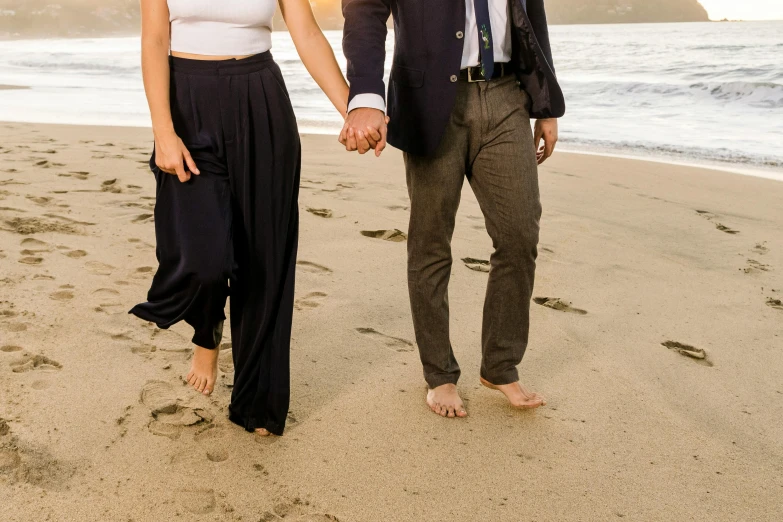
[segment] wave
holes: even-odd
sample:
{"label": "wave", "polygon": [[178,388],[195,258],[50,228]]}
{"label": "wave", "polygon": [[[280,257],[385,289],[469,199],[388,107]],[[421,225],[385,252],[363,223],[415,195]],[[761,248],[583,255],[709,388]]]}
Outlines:
{"label": "wave", "polygon": [[598,81],[581,81],[573,82],[568,89],[570,82],[566,81],[567,90],[574,94],[593,95],[604,98],[615,96],[633,96],[637,98],[639,103],[645,103],[647,96],[660,100],[660,97],[706,97],[713,101],[725,104],[742,104],[758,108],[771,109],[778,109],[783,108],[783,84],[768,82],[750,82],[734,81],[722,82],[672,83]]}
{"label": "wave", "polygon": [[725,148],[711,148],[695,146],[685,146],[665,144],[642,141],[617,141],[572,137],[565,137],[560,140],[565,147],[570,147],[598,153],[604,152],[646,156],[681,161],[711,162],[752,167],[768,170],[780,171],[783,167],[783,157],[770,155],[756,155]]}
{"label": "wave", "polygon": [[38,60],[26,59],[28,60],[12,60],[7,63],[11,66],[43,73],[50,72],[57,72],[76,73],[92,75],[137,74],[140,69],[139,63],[135,63],[125,66],[98,60],[75,60],[71,61],[59,60],[53,60],[48,57],[46,59]]}
{"label": "wave", "polygon": [[713,83],[695,83],[688,88],[704,92],[708,92],[711,97],[715,99],[728,102],[741,101],[756,107],[775,109],[773,108],[783,108],[783,85],[769,82],[739,82],[729,82],[717,84]]}

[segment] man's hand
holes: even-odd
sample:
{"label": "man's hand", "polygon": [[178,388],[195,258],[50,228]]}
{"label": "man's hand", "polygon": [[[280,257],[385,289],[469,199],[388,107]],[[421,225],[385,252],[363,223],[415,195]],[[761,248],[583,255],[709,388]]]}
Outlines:
{"label": "man's hand", "polygon": [[358,151],[361,155],[373,148],[377,158],[386,147],[387,125],[389,120],[382,111],[372,108],[358,108],[349,112],[346,118],[345,124],[339,136],[338,141],[345,146],[347,151]]}
{"label": "man's hand", "polygon": [[155,136],[155,162],[161,171],[177,176],[180,182],[186,182],[191,179],[191,174],[199,175],[200,173],[188,150],[180,138],[172,131]]}
{"label": "man's hand", "polygon": [[[535,124],[534,139],[534,143],[536,150],[536,158],[539,165],[552,155],[558,138],[558,120],[554,119],[538,119]],[[543,137],[543,145],[540,143]]]}

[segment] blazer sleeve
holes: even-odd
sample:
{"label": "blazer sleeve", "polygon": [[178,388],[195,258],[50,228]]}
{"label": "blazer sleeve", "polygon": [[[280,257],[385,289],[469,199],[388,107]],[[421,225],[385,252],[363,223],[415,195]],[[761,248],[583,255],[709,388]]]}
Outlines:
{"label": "blazer sleeve", "polygon": [[543,52],[549,64],[553,71],[555,70],[550,43],[547,19],[544,4],[544,0],[527,0],[527,13],[536,37]]}
{"label": "blazer sleeve", "polygon": [[390,0],[342,0],[342,9],[345,20],[343,34],[343,51],[347,61],[347,78],[350,86],[349,103],[357,94],[377,94],[385,100],[384,70],[385,54],[385,46],[387,34],[387,22],[391,13]]}

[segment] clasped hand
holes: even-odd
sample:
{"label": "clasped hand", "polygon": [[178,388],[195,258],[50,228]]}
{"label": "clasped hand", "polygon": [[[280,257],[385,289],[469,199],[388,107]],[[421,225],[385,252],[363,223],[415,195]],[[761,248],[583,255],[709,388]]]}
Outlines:
{"label": "clasped hand", "polygon": [[362,155],[370,150],[374,150],[377,158],[386,147],[387,127],[389,119],[382,111],[372,108],[358,108],[349,112],[346,118],[344,126],[337,140],[349,151],[357,151]]}

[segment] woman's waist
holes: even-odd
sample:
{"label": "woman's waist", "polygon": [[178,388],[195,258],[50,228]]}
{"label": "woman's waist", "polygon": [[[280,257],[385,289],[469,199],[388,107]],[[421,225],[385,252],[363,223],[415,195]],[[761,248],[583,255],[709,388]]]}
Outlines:
{"label": "woman's waist", "polygon": [[183,56],[182,54],[169,56],[170,69],[175,72],[183,72],[189,74],[216,75],[232,75],[247,74],[274,66],[275,62],[270,51],[266,51],[248,56],[231,57],[195,54],[188,53]]}

